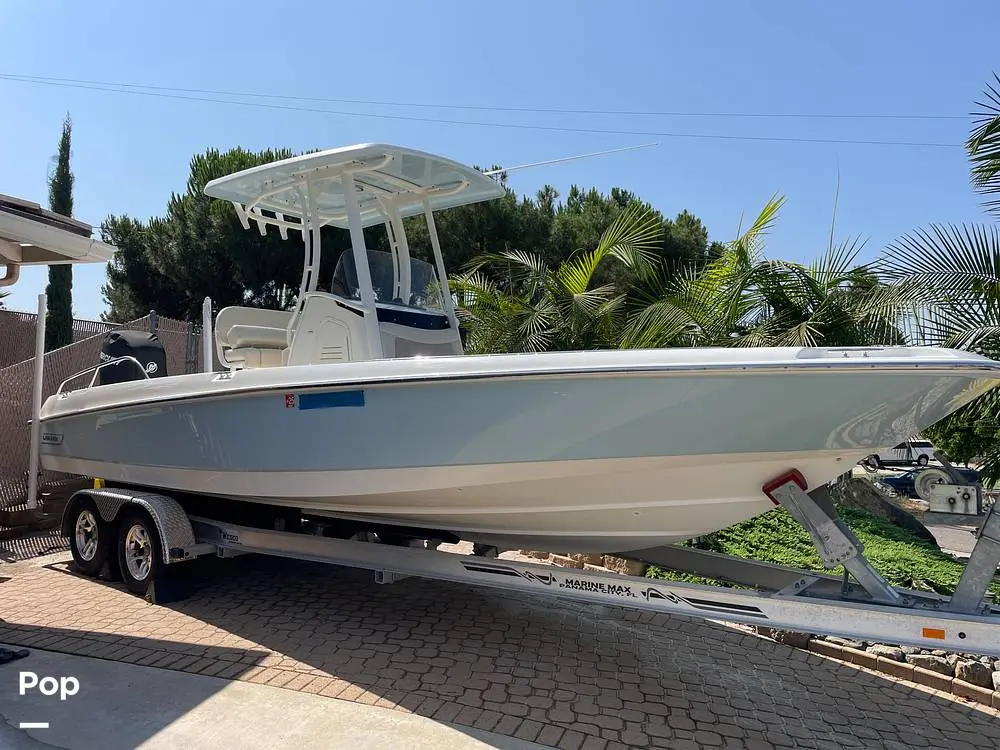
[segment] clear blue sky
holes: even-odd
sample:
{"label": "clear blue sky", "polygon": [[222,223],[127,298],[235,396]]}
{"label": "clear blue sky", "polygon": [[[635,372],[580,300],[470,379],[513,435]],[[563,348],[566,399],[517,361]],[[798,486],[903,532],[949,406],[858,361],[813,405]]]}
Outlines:
{"label": "clear blue sky", "polygon": [[[966,115],[1000,63],[980,31],[1000,27],[1000,5],[980,2],[669,2],[665,0],[483,3],[454,0],[427,2],[334,3],[304,0],[283,7],[272,2],[4,0],[0,21],[0,73],[193,88],[409,103],[640,111]],[[0,192],[46,202],[46,179],[66,111],[74,118],[75,216],[96,226],[111,213],[147,218],[162,213],[171,192],[184,190],[190,156],[208,147],[286,147],[299,150],[381,140],[437,152],[467,163],[510,165],[659,140],[658,148],[512,173],[511,185],[529,195],[548,181],[563,193],[572,184],[627,187],[671,216],[685,207],[704,219],[713,238],[725,240],[776,191],[789,199],[769,246],[768,255],[808,261],[825,246],[838,172],[841,180],[838,235],[863,235],[869,257],[900,234],[931,222],[986,220],[969,185],[966,157],[961,149],[721,140],[478,127],[225,105],[0,80],[4,104],[0,128]],[[290,102],[294,106],[400,116],[602,129],[755,136],[961,143],[969,131],[967,119],[913,120],[611,116],[452,110],[426,107]],[[100,295],[104,268],[75,268],[74,313],[96,318],[105,307]],[[45,269],[27,271],[7,302],[9,307],[30,310],[45,281]]]}

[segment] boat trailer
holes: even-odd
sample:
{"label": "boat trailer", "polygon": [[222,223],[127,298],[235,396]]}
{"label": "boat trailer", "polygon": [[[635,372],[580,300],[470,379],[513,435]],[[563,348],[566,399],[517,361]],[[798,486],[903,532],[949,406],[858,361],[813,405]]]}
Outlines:
{"label": "boat trailer", "polygon": [[437,543],[414,540],[407,546],[324,536],[316,526],[312,533],[288,529],[284,518],[275,518],[270,529],[190,515],[176,499],[165,494],[103,487],[78,491],[66,506],[61,532],[68,536],[76,567],[87,575],[120,575],[130,592],[156,599],[156,585],[182,562],[209,555],[226,558],[246,554],[262,554],[372,570],[377,583],[390,584],[412,576],[690,617],[976,654],[1000,656],[1000,606],[986,600],[987,589],[1000,565],[1000,515],[993,506],[984,519],[975,548],[952,597],[890,586],[863,555],[863,545],[837,515],[825,486],[809,492],[802,474],[792,470],[761,488],[774,504],[784,507],[809,533],[826,568],[844,567],[843,578],[674,545],[622,553],[623,557],[749,586],[757,590],[708,586],[498,559],[494,553],[466,555],[436,550]]}

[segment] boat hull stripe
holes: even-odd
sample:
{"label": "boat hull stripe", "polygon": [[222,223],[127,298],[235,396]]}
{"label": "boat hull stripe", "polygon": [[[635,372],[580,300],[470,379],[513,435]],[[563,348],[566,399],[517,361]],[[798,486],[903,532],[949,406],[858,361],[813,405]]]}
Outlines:
{"label": "boat hull stripe", "polygon": [[296,400],[297,409],[302,410],[353,407],[365,407],[365,392],[361,390],[350,390],[348,391],[335,391],[304,393],[297,395]]}

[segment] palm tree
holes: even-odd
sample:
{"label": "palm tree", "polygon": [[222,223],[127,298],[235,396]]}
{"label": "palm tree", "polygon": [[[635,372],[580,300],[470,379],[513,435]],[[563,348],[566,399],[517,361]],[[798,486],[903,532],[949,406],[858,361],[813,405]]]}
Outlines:
{"label": "palm tree", "polygon": [[[764,238],[776,221],[784,199],[776,195],[767,201],[754,222],[704,267],[667,271],[652,254],[658,234],[657,217],[649,210],[633,204],[607,229],[594,251],[580,251],[554,270],[535,254],[514,250],[477,259],[452,285],[459,298],[459,314],[467,329],[467,347],[471,352],[488,353],[605,348],[653,348],[679,346],[842,346],[904,343],[898,305],[868,266],[856,264],[862,245],[857,239],[834,244],[835,216],[826,252],[811,265],[764,258]],[[613,284],[596,284],[595,276],[602,263],[614,261],[633,271],[637,282],[627,291],[618,291]]]}
{"label": "palm tree", "polygon": [[752,309],[752,302],[746,294],[753,268],[757,263],[764,236],[774,223],[783,200],[776,197],[768,201],[753,224],[735,240],[727,244],[720,256],[701,269],[689,268],[672,277],[661,276],[650,280],[634,301],[628,323],[621,337],[621,345],[628,348],[643,348],[676,346],[725,345]]}
{"label": "palm tree", "polygon": [[[878,265],[879,274],[893,284],[893,304],[908,307],[915,340],[919,343],[965,349],[1000,359],[1000,227],[996,224],[947,224],[918,229],[890,244]],[[995,416],[1000,410],[1000,395],[994,389],[928,431],[937,444],[944,446],[954,460],[967,460],[979,452],[984,461],[983,472],[987,479],[1000,479],[1000,439]],[[983,100],[976,103],[972,130],[964,146],[970,159],[972,189],[985,197],[984,206],[989,216],[1000,218],[1000,78],[994,73],[995,85],[987,83]],[[965,439],[976,432],[978,439]]]}
{"label": "palm tree", "polygon": [[596,274],[605,264],[615,262],[643,277],[650,275],[656,261],[656,251],[662,230],[662,222],[654,211],[637,203],[626,207],[602,235],[595,249],[578,251],[556,268],[550,267],[539,255],[519,249],[482,256],[471,263],[462,275],[448,282],[459,300],[458,314],[467,331],[467,350],[478,353],[531,352],[561,350],[578,350],[615,347],[626,309],[626,294],[617,290],[613,283],[596,284]]}
{"label": "palm tree", "polygon": [[638,299],[622,338],[623,347],[706,346],[840,346],[902,343],[903,335],[897,324],[898,310],[884,302],[882,285],[869,267],[856,262],[863,245],[855,239],[834,245],[835,219],[827,249],[819,259],[809,265],[764,258],[764,238],[777,219],[784,198],[771,197],[749,228],[725,246],[720,256],[700,271],[692,270],[664,281]]}
{"label": "palm tree", "polygon": [[[996,354],[1000,348],[1000,228],[996,225],[948,224],[919,229],[891,243],[878,264],[880,274],[894,284],[896,299],[911,306],[915,335],[921,342]],[[990,215],[1000,218],[1000,89],[987,83],[985,101],[977,103],[973,129],[965,145],[971,164],[972,183],[975,190],[988,198],[984,205]]]}

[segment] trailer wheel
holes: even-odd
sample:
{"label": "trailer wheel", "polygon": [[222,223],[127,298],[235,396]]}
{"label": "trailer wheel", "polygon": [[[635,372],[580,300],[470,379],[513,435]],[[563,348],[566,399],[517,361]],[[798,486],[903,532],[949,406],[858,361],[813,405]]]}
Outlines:
{"label": "trailer wheel", "polygon": [[156,527],[146,510],[135,507],[123,510],[118,536],[118,555],[122,578],[130,592],[140,595],[144,595],[163,567],[162,558],[162,544]]}
{"label": "trailer wheel", "polygon": [[88,576],[97,576],[111,555],[113,530],[110,524],[103,521],[93,500],[89,498],[82,498],[77,501],[70,528],[70,548],[74,563],[80,572]]}
{"label": "trailer wheel", "polygon": [[918,466],[923,467],[927,466],[929,462],[928,456],[925,454],[919,455],[916,462]]}

